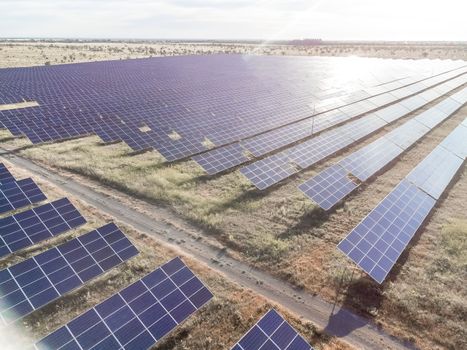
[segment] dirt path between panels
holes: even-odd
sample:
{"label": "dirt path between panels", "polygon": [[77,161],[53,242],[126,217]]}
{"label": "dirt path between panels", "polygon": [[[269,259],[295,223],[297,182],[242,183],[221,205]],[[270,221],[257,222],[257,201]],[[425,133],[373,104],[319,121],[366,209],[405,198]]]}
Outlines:
{"label": "dirt path between panels", "polygon": [[94,184],[90,181],[80,181],[77,176],[57,172],[10,152],[6,149],[1,148],[1,156],[17,166],[29,171],[34,175],[44,179],[75,196],[84,202],[114,217],[118,220],[169,245],[176,246],[190,256],[224,275],[229,279],[264,296],[281,305],[325,330],[328,334],[333,335],[359,349],[401,349],[414,348],[409,344],[404,344],[398,339],[387,334],[371,321],[329,302],[300,290],[262,271],[253,268],[247,264],[237,260],[231,256],[223,249],[205,241],[199,230],[183,222],[167,210],[147,203],[139,206],[150,206],[151,215],[154,211],[161,220],[157,220],[142,211],[135,209],[137,200],[112,189],[108,189],[101,184]]}

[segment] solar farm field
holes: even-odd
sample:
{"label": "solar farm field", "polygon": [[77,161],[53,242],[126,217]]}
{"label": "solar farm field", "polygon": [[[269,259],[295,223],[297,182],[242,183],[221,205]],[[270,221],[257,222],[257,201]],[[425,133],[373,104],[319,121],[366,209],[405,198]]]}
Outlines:
{"label": "solar farm field", "polygon": [[[147,235],[138,231],[86,204],[43,179],[34,177],[38,185],[53,203],[66,195],[87,222],[75,230],[61,234],[41,244],[23,249],[18,253],[2,259],[0,267],[2,271],[8,267],[12,273],[18,270],[19,265],[34,259],[40,264],[56,248],[61,251],[67,246],[74,245],[76,240],[87,241],[97,227],[106,228],[112,226],[113,231],[118,227],[127,239],[126,247],[134,245],[133,253],[124,257],[124,262],[109,268],[103,273],[59,298],[53,298],[43,305],[38,307],[36,312],[23,315],[16,314],[17,319],[10,319],[8,323],[17,325],[17,329],[0,327],[0,336],[5,337],[7,331],[9,341],[2,343],[2,348],[7,349],[25,348],[56,330],[63,325],[149,273],[155,268],[178,256],[182,258],[197,276],[208,286],[215,297],[188,320],[179,326],[177,330],[158,343],[158,348],[182,349],[187,348],[210,349],[222,349],[232,347],[242,336],[267,310],[273,307],[287,317],[291,325],[305,335],[307,341],[314,344],[317,349],[351,349],[347,345],[320,332],[313,325],[290,314],[279,305],[274,304],[251,291],[228,281],[226,278],[175,249],[156,241]],[[29,172],[6,163],[7,170],[16,178],[28,177]],[[2,301],[6,290],[2,288]],[[58,266],[54,263],[54,268],[60,270]],[[119,252],[129,251],[124,248]],[[44,205],[45,200],[39,204]]]}
{"label": "solar farm field", "polygon": [[[79,185],[119,201],[135,212],[148,213],[171,225],[196,230],[198,244],[219,249],[219,255],[210,262],[221,265],[230,258],[275,278],[274,289],[292,285],[298,293],[313,295],[364,317],[362,323],[353,321],[333,323],[333,316],[320,328],[352,344],[352,336],[369,321],[382,328],[382,332],[422,349],[466,347],[465,236],[467,232],[467,185],[465,169],[467,150],[467,63],[459,60],[414,60],[359,58],[227,55],[223,54],[128,60],[0,70],[0,126],[0,140],[4,156],[35,163],[45,170],[69,177]],[[261,297],[230,282],[228,273],[222,278],[196,264],[196,256],[187,259],[216,296],[196,317],[197,327],[182,328],[166,340],[166,348],[229,348],[255,323],[243,322],[241,331],[229,333],[227,322],[214,326],[219,317],[245,319],[254,312],[256,323],[269,309],[265,306],[253,306]],[[122,269],[113,275],[119,283],[108,282],[114,292],[135,280],[134,271],[141,277],[173,255],[127,225],[132,214],[122,214],[121,223],[143,255],[144,266]],[[296,320],[291,323],[316,348],[346,348],[338,340],[310,332]],[[39,311],[28,317],[34,335],[46,335],[40,319],[55,316]],[[77,290],[90,308],[110,295],[93,289],[91,298]],[[244,337],[257,337],[265,331],[260,324]],[[216,337],[197,333],[207,325],[215,329]],[[187,242],[172,239],[181,251],[189,249]],[[111,205],[95,199],[93,204],[103,211]],[[66,316],[70,312],[64,300],[58,302]],[[263,339],[279,348],[273,335]],[[284,309],[291,305],[285,297],[281,299]],[[71,319],[55,319],[57,326]],[[265,282],[258,279],[256,293]],[[236,348],[246,350],[241,340]]]}

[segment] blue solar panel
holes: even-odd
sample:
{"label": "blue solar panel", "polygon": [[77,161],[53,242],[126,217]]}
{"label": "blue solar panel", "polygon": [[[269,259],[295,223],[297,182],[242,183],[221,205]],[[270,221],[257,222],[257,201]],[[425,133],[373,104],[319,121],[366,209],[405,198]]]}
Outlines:
{"label": "blue solar panel", "polygon": [[3,163],[0,163],[0,184],[7,183],[5,182],[15,181],[15,179]]}
{"label": "blue solar panel", "polygon": [[267,188],[296,173],[299,170],[291,164],[286,152],[283,152],[269,157],[241,168],[240,172],[259,189],[262,190]]}
{"label": "blue solar panel", "polygon": [[333,165],[314,177],[301,184],[299,188],[305,195],[316,202],[319,206],[325,210],[329,210],[359,185],[350,179],[346,170],[338,165]]}
{"label": "blue solar panel", "polygon": [[84,224],[86,221],[66,197],[47,204],[7,217],[0,219],[0,257],[4,256],[47,239]]}
{"label": "blue solar panel", "polygon": [[239,143],[234,144],[218,148],[208,152],[198,155],[192,158],[210,175],[213,175],[248,161],[248,158],[245,154],[245,150]]}
{"label": "blue solar panel", "polygon": [[205,286],[179,258],[175,258],[131,285],[96,306],[44,338],[35,344],[35,348],[39,350],[70,349],[79,349],[83,350],[92,349],[136,349],[140,350],[149,349],[182,322],[208,302],[213,296]]}
{"label": "blue solar panel", "polygon": [[442,141],[440,145],[444,148],[455,154],[459,157],[463,159],[467,159],[467,141],[466,143],[467,137],[467,119],[461,124]]}
{"label": "blue solar panel", "polygon": [[350,173],[358,178],[362,182],[367,180],[403,152],[403,149],[391,142],[384,137],[382,137],[356,151],[339,161],[338,164],[344,168]]}
{"label": "blue solar panel", "polygon": [[41,201],[47,198],[31,178],[27,178],[19,181],[11,181],[4,184],[0,184],[0,213],[4,213],[12,210],[21,208]]}
{"label": "blue solar panel", "polygon": [[385,135],[385,138],[398,146],[402,149],[405,150],[412,146],[416,142],[430,131],[430,128],[419,122],[418,120],[412,119]]}
{"label": "blue solar panel", "polygon": [[[416,166],[406,178],[408,180],[427,193],[434,198],[438,199],[444,191],[460,168],[464,164],[464,159],[460,158],[454,154],[440,146],[438,146],[421,162]],[[467,143],[467,138],[463,141]]]}
{"label": "blue solar panel", "polygon": [[423,124],[431,129],[433,128],[445,119],[449,114],[438,109],[435,106],[421,113],[414,118],[414,119]]}
{"label": "blue solar panel", "polygon": [[242,337],[238,343],[233,346],[231,350],[257,350],[261,349],[268,350],[311,350],[313,349],[297,331],[278,313],[273,309],[271,309]]}
{"label": "blue solar panel", "polygon": [[408,113],[410,113],[409,109],[405,107],[399,103],[396,103],[392,105],[384,108],[379,109],[374,114],[388,123],[390,123],[402,117]]}
{"label": "blue solar panel", "polygon": [[455,112],[460,108],[462,107],[463,103],[461,103],[449,97],[438,104],[437,103],[437,108],[442,111],[446,113],[451,114]]}
{"label": "blue solar panel", "polygon": [[9,324],[40,308],[72,290],[77,288],[99,275],[138,254],[137,250],[115,224],[111,223],[83,235],[10,267],[0,272],[0,316],[4,324]]}
{"label": "blue solar panel", "polygon": [[382,283],[398,259],[436,203],[434,199],[406,180],[403,181],[371,211],[339,244],[338,248],[376,281]]}

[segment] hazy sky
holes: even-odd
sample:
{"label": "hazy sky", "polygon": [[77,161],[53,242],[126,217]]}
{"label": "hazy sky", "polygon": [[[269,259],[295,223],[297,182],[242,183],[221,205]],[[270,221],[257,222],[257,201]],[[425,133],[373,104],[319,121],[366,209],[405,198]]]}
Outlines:
{"label": "hazy sky", "polygon": [[280,39],[313,38],[353,40],[458,40],[467,41],[467,0],[389,0],[230,0],[19,0],[0,0],[0,37],[70,37],[93,38],[166,38],[251,39]]}

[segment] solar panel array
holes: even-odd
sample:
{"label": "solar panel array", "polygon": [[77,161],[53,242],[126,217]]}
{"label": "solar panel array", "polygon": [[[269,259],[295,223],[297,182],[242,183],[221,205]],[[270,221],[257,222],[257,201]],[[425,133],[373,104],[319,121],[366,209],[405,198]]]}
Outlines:
{"label": "solar panel array", "polygon": [[68,349],[149,349],[181,323],[207,303],[213,296],[208,289],[179,258],[175,258],[126,288],[102,302],[44,338],[35,344],[35,348],[39,350]]}
{"label": "solar panel array", "polygon": [[271,309],[249,330],[231,350],[257,350],[261,349],[274,350],[311,350],[313,349],[304,339],[278,312],[273,309]]}
{"label": "solar panel array", "polygon": [[[467,103],[466,88],[443,100],[431,108],[423,112],[380,138],[351,154],[300,185],[299,189],[308,197],[313,200],[324,210],[328,210],[344,198],[358,186],[358,182],[350,179],[349,175],[355,176],[361,183],[368,180],[400,155],[440,123],[451,116],[463,105]],[[456,108],[448,111],[443,111],[438,107],[445,105],[446,100],[452,101],[455,96],[460,102]],[[444,143],[449,142],[454,137],[460,141],[462,136],[456,137],[456,135],[464,129],[457,129]],[[450,179],[448,166],[446,170],[445,181]],[[442,179],[429,179],[425,181],[438,181],[441,187]],[[433,168],[428,168],[420,172],[430,172]],[[333,175],[338,172],[339,176],[328,176],[330,171]],[[445,161],[448,165],[451,160],[446,157]],[[439,160],[442,165],[442,158],[440,154]],[[421,176],[421,173],[415,175]]]}
{"label": "solar panel array", "polygon": [[[411,84],[409,90],[405,87],[383,93],[377,97],[383,97],[378,99],[370,98],[343,106],[333,106],[338,108],[295,122],[227,146],[195,156],[193,159],[210,175],[229,169],[244,163],[250,160],[243,155],[247,153],[256,157],[260,157],[325,130],[334,127],[351,120],[361,115],[382,107],[399,99],[406,98],[405,103],[407,107],[402,106],[402,102],[377,110],[374,114],[388,123],[392,122],[401,116],[417,109],[428,102],[440,97],[442,93],[438,91],[438,87],[434,90],[424,90],[442,82],[451,90],[458,86],[457,79],[449,80],[466,70],[454,71]],[[392,94],[397,91],[404,91],[396,97]],[[420,93],[416,96],[407,97],[415,93]]]}
{"label": "solar panel array", "polygon": [[[417,231],[426,219],[440,197],[461,167],[465,162],[465,158],[458,157],[455,152],[446,150],[441,143],[404,179],[339,243],[338,248],[376,281],[382,283]],[[466,127],[461,124],[450,135],[454,134],[458,130],[462,130]],[[457,147],[466,148],[465,139],[463,143],[459,143]]]}
{"label": "solar panel array", "polygon": [[0,271],[0,313],[3,324],[8,324],[38,309],[74,289],[82,285],[97,276],[138,254],[137,250],[115,224],[108,224],[104,226],[23,261],[4,270]]}
{"label": "solar panel array", "polygon": [[3,163],[0,163],[0,184],[3,184],[10,181],[15,181],[15,179]]}
{"label": "solar panel array", "polygon": [[[418,62],[361,58],[350,61],[346,58],[248,56],[236,55],[212,55],[208,56],[186,56],[86,63],[40,67],[1,69],[0,74],[2,85],[0,103],[10,103],[35,100],[40,106],[0,112],[0,127],[6,127],[16,136],[26,135],[35,143],[58,140],[98,133],[104,140],[125,141],[135,150],[156,149],[168,160],[175,160],[209,150],[208,143],[218,147],[242,140],[300,120],[336,107],[343,106],[368,98],[374,98],[376,103],[388,102],[398,97],[373,97],[379,94],[412,84],[433,76],[440,81],[444,79],[439,74],[448,72],[453,76],[461,73],[462,62],[450,61],[424,61]],[[366,70],[351,70],[354,63],[358,67],[366,66]],[[340,74],[344,69],[356,74]],[[170,138],[174,131],[181,138]],[[373,102],[357,102],[363,106]]]}
{"label": "solar panel array", "polygon": [[[360,118],[319,134],[319,135],[281,152],[277,153],[248,165],[241,168],[240,172],[248,178],[257,188],[262,190],[271,186],[294,174],[315,164],[356,142],[389,124],[375,113],[371,113]],[[467,75],[463,75],[448,82],[450,91],[451,90],[463,85],[467,82]],[[391,122],[401,118],[410,113],[406,109],[402,109],[397,119],[391,117]],[[425,101],[425,105],[433,101]],[[420,128],[427,130],[422,124]],[[457,109],[461,106],[459,102]]]}
{"label": "solar panel array", "polygon": [[31,178],[27,178],[19,181],[10,181],[0,185],[0,214],[27,206],[31,204],[37,203],[46,199],[47,198]]}
{"label": "solar panel array", "polygon": [[0,257],[5,256],[24,248],[77,227],[87,222],[67,198],[63,198],[47,204],[0,219]]}

